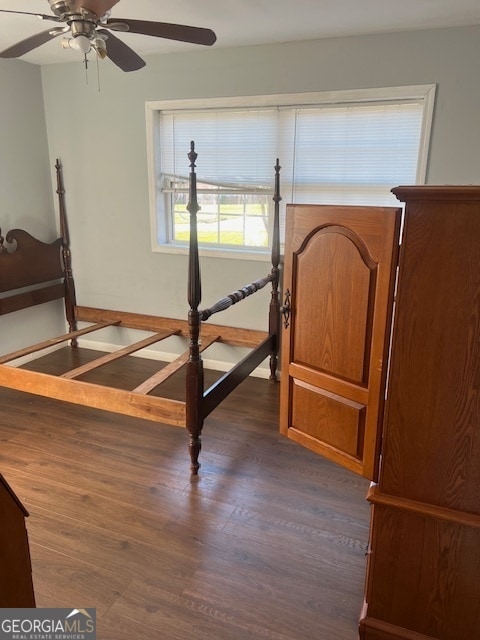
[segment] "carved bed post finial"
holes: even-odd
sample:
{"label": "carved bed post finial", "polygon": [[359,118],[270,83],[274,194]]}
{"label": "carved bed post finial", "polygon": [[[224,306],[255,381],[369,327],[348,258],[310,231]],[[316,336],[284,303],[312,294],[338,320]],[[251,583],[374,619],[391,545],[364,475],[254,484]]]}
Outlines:
{"label": "carved bed post finial", "polygon": [[61,163],[59,159],[57,159],[55,164],[57,183],[57,188],[56,192],[58,196],[59,206],[60,232],[63,242],[66,247],[69,247],[70,242],[67,222],[66,217],[65,196],[65,192],[63,180],[63,171]]}
{"label": "carved bed post finial", "polygon": [[197,214],[200,209],[197,199],[197,189],[196,182],[195,163],[198,155],[195,151],[195,146],[193,140],[191,143],[191,149],[188,155],[190,162],[189,189],[189,201],[186,207],[190,214],[189,264],[188,301],[191,309],[197,310],[201,300],[201,284],[198,243],[197,218]]}
{"label": "carved bed post finial", "polygon": [[273,199],[274,203],[274,216],[271,259],[272,265],[271,275],[272,279],[272,286],[271,299],[269,313],[269,333],[272,338],[273,344],[270,359],[270,379],[273,383],[277,380],[276,371],[277,373],[280,330],[280,311],[279,288],[279,279],[280,273],[279,269],[280,259],[280,212],[279,210],[281,198],[280,193],[280,171],[281,167],[277,158],[275,167],[275,186]]}
{"label": "carved bed post finial", "polygon": [[[58,196],[60,224],[60,232],[62,240],[62,256],[64,272],[64,276],[65,298],[64,296],[66,318],[69,325],[69,332],[77,331],[77,326],[75,310],[76,302],[76,296],[71,264],[70,240],[67,221],[65,201],[65,191],[64,187],[62,165],[58,158],[55,165],[57,184],[57,188],[56,192]],[[70,344],[73,348],[78,346],[77,340],[73,339]]]}
{"label": "carved bed post finial", "polygon": [[201,433],[203,425],[203,393],[204,389],[203,372],[203,364],[200,352],[200,343],[199,339],[201,320],[198,308],[201,301],[201,283],[199,257],[197,223],[197,214],[200,208],[197,199],[195,164],[197,157],[193,140],[188,157],[190,161],[189,192],[189,201],[187,206],[190,216],[189,263],[188,276],[188,301],[190,309],[188,314],[189,330],[189,359],[187,363],[186,386],[186,425],[189,432],[189,448],[191,460],[191,473],[196,475],[200,466],[198,460],[201,448]]}

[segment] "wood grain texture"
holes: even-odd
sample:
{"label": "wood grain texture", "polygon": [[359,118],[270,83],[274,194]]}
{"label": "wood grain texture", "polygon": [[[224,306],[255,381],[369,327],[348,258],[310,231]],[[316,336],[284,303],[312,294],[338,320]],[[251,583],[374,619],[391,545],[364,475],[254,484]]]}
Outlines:
{"label": "wood grain texture", "polygon": [[382,464],[378,484],[368,495],[373,507],[365,609],[361,627],[361,640],[389,640],[393,638],[448,640],[469,640],[480,637],[480,262],[480,187],[431,187],[395,188],[395,193],[406,202],[404,230],[400,255],[396,310],[392,340],[390,373],[383,438]]}
{"label": "wood grain texture", "polygon": [[[61,250],[62,242],[60,238],[49,244],[38,240],[25,231],[19,229],[15,229],[8,232],[5,237],[7,245],[3,243],[4,238],[0,235],[0,292],[10,291],[24,287],[59,279],[63,278],[63,268],[61,258]],[[32,271],[32,263],[36,268]]]}
{"label": "wood grain texture", "polygon": [[378,489],[378,485],[372,485],[367,494],[367,500],[373,505],[377,504],[391,507],[394,509],[402,510],[432,518],[475,528],[480,528],[480,515],[437,506],[400,497],[381,493]]}
{"label": "wood grain texture", "polygon": [[[33,354],[43,350],[60,344],[95,331],[114,325],[114,322],[102,322],[88,327],[43,341],[4,355],[0,357],[0,364],[7,363],[24,356]],[[8,375],[8,369],[3,369],[5,375]]]}
{"label": "wood grain texture", "polygon": [[135,343],[134,343],[110,353],[104,355],[82,366],[62,374],[61,377],[69,379],[77,378],[91,370],[107,364],[112,361],[134,353],[153,344],[173,335],[174,335],[174,332],[164,332],[155,334]]}
{"label": "wood grain texture", "polygon": [[[394,333],[395,349],[392,359],[390,379],[391,390],[387,416],[387,435],[384,451],[385,469],[381,485],[382,492],[448,508],[480,514],[480,431],[478,427],[480,420],[480,201],[448,202],[414,200],[410,204],[404,232],[409,245],[404,244],[400,262],[398,301]],[[431,473],[433,469],[438,471],[433,482]],[[428,464],[424,463],[428,451]]]}
{"label": "wood grain texture", "polygon": [[[95,322],[117,322],[122,326],[134,329],[157,331],[169,330],[178,331],[181,336],[188,337],[188,321],[119,311],[105,310],[88,307],[76,306],[76,316],[78,321]],[[240,346],[254,347],[267,337],[267,333],[263,331],[217,325],[207,322],[202,324],[201,335],[209,338],[220,336],[219,342]]]}
{"label": "wood grain texture", "polygon": [[0,298],[0,315],[2,315],[47,302],[63,298],[65,294],[65,287],[63,283],[58,283],[30,290]]}
{"label": "wood grain texture", "polygon": [[[250,378],[243,382],[208,418],[203,441],[202,475],[189,481],[184,431],[105,412],[4,389],[0,390],[0,468],[30,512],[28,522],[37,606],[96,606],[99,640],[144,640],[153,638],[219,640],[355,640],[362,601],[369,509],[365,500],[366,482],[278,435],[278,387],[265,380]],[[129,368],[114,362],[86,375],[97,383],[107,375],[118,385],[132,387],[157,369],[159,363],[134,357]],[[48,355],[35,365],[47,371],[74,368],[87,355],[67,350]],[[173,375],[166,383],[173,398],[183,394],[184,375]],[[207,385],[219,374],[206,370]]]}
{"label": "wood grain texture", "polygon": [[[294,408],[292,420],[298,430],[310,436],[315,440],[319,440],[330,446],[340,449],[346,453],[361,460],[363,453],[364,420],[365,406],[344,398],[298,382],[293,385],[292,397]],[[316,416],[316,420],[312,420],[312,415]]]}
{"label": "wood grain texture", "polygon": [[369,617],[437,639],[448,640],[467,640],[480,636],[480,605],[478,599],[478,591],[480,532],[478,528],[460,527],[455,523],[439,520],[376,505],[372,543],[373,553],[370,570],[375,577],[370,584],[368,613]]}
{"label": "wood grain texture", "polygon": [[[136,392],[141,393],[147,393],[152,390],[163,382],[169,377],[179,371],[188,362],[188,352],[185,352],[160,370],[133,390]],[[212,344],[217,341],[219,337],[214,337],[204,340],[203,340],[199,350],[201,352],[208,348]]]}
{"label": "wood grain texture", "polygon": [[369,618],[362,619],[362,623],[360,633],[360,640],[437,640],[429,636],[428,636],[400,627]]}
{"label": "wood grain texture", "polygon": [[[297,275],[292,286],[292,293],[297,314],[301,314],[302,321],[296,323],[291,354],[292,360],[339,377],[361,384],[365,382],[368,376],[367,328],[372,319],[369,301],[375,264],[366,264],[355,243],[337,226],[322,229],[310,237],[309,242],[298,252],[294,268]],[[322,270],[319,278],[319,266]]]}
{"label": "wood grain texture", "polygon": [[102,386],[79,380],[73,380],[13,367],[4,366],[0,371],[0,384],[4,387],[48,397],[54,399],[127,415],[184,427],[185,423],[185,403],[167,398],[155,397],[131,392],[127,390]]}
{"label": "wood grain texture", "polygon": [[400,218],[397,210],[390,208],[343,207],[303,205],[287,205],[284,296],[291,299],[291,316],[282,337],[281,433],[372,480],[377,477],[388,357],[389,326],[392,310]]}

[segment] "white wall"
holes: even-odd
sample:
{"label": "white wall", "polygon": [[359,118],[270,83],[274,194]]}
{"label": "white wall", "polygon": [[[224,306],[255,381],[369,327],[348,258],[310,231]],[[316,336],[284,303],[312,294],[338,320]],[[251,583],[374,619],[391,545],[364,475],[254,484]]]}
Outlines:
{"label": "white wall", "polygon": [[[44,242],[50,242],[58,236],[52,197],[52,178],[48,153],[41,75],[40,68],[17,60],[10,61],[0,60],[0,225],[3,237],[10,228],[24,228]],[[64,323],[59,312],[60,304],[55,303],[48,305],[41,305],[34,310],[24,310],[0,318],[1,345],[0,351],[4,353],[34,341],[39,341],[64,331]]]}
{"label": "white wall", "polygon": [[[81,304],[186,318],[186,257],[151,253],[148,196],[144,101],[153,100],[316,91],[435,83],[437,91],[428,175],[428,183],[479,183],[480,174],[480,26],[333,39],[230,49],[195,49],[191,52],[147,57],[147,68],[127,75],[105,60],[100,69],[101,92],[97,90],[96,67],[91,64],[87,86],[81,62],[42,67],[50,167],[59,156],[64,164],[67,201],[78,299]],[[209,258],[202,260],[203,306],[269,271],[266,263]],[[266,329],[266,290],[212,320],[236,326]],[[18,132],[19,139],[25,139],[25,132]]]}

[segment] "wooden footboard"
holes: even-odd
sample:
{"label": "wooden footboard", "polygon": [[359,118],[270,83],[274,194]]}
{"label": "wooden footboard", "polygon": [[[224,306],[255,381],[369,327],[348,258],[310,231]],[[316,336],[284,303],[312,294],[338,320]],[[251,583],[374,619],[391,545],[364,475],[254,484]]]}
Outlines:
{"label": "wooden footboard", "polygon": [[102,386],[75,379],[71,380],[62,376],[58,377],[43,373],[4,365],[0,365],[0,386],[41,396],[72,403],[171,425],[185,426],[185,402],[119,389]]}

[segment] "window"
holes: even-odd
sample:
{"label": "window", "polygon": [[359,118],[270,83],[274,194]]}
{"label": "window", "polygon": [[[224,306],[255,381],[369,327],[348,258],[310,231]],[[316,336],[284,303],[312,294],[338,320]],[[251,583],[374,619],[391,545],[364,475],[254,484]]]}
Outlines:
{"label": "window", "polygon": [[199,155],[197,163],[198,199],[201,208],[198,217],[199,241],[203,252],[240,257],[268,255],[271,231],[274,165],[278,157],[281,165],[281,190],[283,211],[287,202],[376,205],[397,205],[389,189],[400,184],[422,183],[424,179],[435,87],[429,85],[378,90],[268,96],[147,103],[147,132],[150,158],[149,167],[154,250],[185,251],[188,243],[189,215],[187,211],[189,162],[187,156],[192,139]]}

